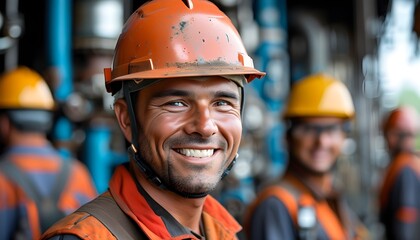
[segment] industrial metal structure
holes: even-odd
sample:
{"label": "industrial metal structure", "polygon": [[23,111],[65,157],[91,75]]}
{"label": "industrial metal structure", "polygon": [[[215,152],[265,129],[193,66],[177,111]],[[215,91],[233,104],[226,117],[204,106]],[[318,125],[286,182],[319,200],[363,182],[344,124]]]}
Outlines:
{"label": "industrial metal structure", "polygon": [[[383,149],[379,124],[383,114],[390,106],[384,105],[380,59],[380,45],[384,40],[394,38],[387,28],[391,23],[391,10],[396,2],[405,2],[413,6],[410,13],[414,13],[415,0],[351,0],[339,1],[323,0],[319,1],[301,0],[213,0],[233,21],[243,38],[245,46],[253,56],[257,68],[268,73],[263,81],[256,81],[247,87],[248,97],[245,101],[243,140],[239,154],[239,160],[232,173],[214,193],[239,220],[244,208],[253,198],[260,185],[281,175],[287,160],[287,154],[284,150],[283,141],[284,126],[281,117],[282,111],[291,85],[307,74],[325,70],[341,80],[350,88],[356,107],[356,118],[342,158],[337,166],[337,172],[340,176],[338,184],[344,185],[350,203],[365,222],[372,229],[376,229],[375,188],[382,169]],[[115,122],[112,112],[112,98],[105,92],[102,69],[111,66],[114,46],[125,20],[132,11],[145,1],[133,0],[53,0],[31,1],[5,0],[0,5],[0,73],[19,65],[25,65],[37,70],[45,76],[60,107],[56,115],[55,127],[50,136],[64,156],[74,155],[89,167],[99,191],[105,190],[114,166],[126,160],[126,143]]]}

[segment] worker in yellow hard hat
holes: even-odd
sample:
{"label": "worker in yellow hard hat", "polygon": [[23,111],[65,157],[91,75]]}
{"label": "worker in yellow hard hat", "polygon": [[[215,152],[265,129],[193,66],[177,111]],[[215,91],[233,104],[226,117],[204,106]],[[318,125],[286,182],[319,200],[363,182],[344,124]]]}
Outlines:
{"label": "worker in yellow hard hat", "polygon": [[364,238],[365,229],[355,215],[344,202],[338,190],[334,188],[332,170],[340,154],[346,135],[355,112],[351,96],[345,85],[340,81],[328,75],[321,73],[308,76],[293,85],[290,94],[283,116],[288,127],[286,137],[289,160],[285,174],[273,184],[266,186],[248,208],[245,221],[245,229],[249,239],[357,239]]}
{"label": "worker in yellow hard hat", "polygon": [[415,141],[420,129],[419,114],[415,108],[408,106],[401,106],[392,110],[385,116],[382,128],[386,144],[389,152],[390,162],[385,171],[379,190],[379,219],[385,230],[385,236],[387,240],[396,239],[417,239],[420,233],[420,158],[416,152]]}
{"label": "worker in yellow hard hat", "polygon": [[46,136],[52,125],[55,103],[51,91],[41,76],[36,72],[26,67],[19,67],[3,74],[0,78],[0,138],[5,149],[0,158],[0,239],[39,239],[42,233],[56,221],[76,209],[96,196],[96,190],[87,168],[78,161],[70,159],[62,159],[49,141]]}

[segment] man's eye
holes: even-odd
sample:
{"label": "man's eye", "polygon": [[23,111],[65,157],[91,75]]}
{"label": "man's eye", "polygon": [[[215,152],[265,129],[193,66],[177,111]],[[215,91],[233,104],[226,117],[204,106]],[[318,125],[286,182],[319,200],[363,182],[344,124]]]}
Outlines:
{"label": "man's eye", "polygon": [[304,129],[305,132],[317,132],[317,128],[312,126],[305,126]]}
{"label": "man's eye", "polygon": [[218,106],[225,106],[229,105],[229,102],[222,100],[221,101],[217,101],[216,104]]}
{"label": "man's eye", "polygon": [[166,105],[174,106],[178,106],[181,107],[186,105],[182,102],[178,101],[173,101],[175,102],[170,102]]}

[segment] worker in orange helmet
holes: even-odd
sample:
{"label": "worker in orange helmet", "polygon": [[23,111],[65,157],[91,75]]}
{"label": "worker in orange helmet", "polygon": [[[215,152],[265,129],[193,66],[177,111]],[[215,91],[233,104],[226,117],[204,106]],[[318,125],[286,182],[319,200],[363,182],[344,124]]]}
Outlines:
{"label": "worker in orange helmet", "polygon": [[384,119],[382,129],[387,146],[391,157],[395,157],[399,152],[403,151],[414,152],[415,150],[415,142],[418,131],[420,126],[418,114],[415,108],[408,106],[402,106],[392,110]]}
{"label": "worker in orange helmet", "polygon": [[403,106],[391,111],[384,119],[383,128],[383,132],[388,148],[391,161],[385,172],[379,194],[379,218],[385,228],[386,239],[390,240],[395,239],[415,239],[419,236],[420,232],[420,159],[415,151],[415,140],[419,130],[419,119],[417,111],[413,107]]}
{"label": "worker in orange helmet", "polygon": [[53,97],[46,83],[38,73],[26,67],[19,67],[3,74],[0,78],[0,138],[5,148],[0,160],[0,239],[39,239],[42,233],[56,221],[64,216],[69,214],[98,195],[88,170],[81,162],[71,159],[62,159],[47,138],[47,134],[52,125],[55,106]]}
{"label": "worker in orange helmet", "polygon": [[142,5],[128,19],[118,40],[114,54],[113,69],[105,69],[106,88],[115,96],[114,110],[122,132],[131,145],[128,149],[130,160],[116,169],[109,183],[109,191],[56,224],[45,233],[42,239],[236,239],[241,227],[231,215],[209,194],[230,170],[235,163],[242,132],[241,118],[245,84],[265,74],[254,68],[252,60],[247,54],[239,34],[228,17],[211,2],[206,0],[153,0]]}
{"label": "worker in orange helmet", "polygon": [[366,238],[368,234],[365,228],[345,202],[339,191],[333,187],[333,168],[340,154],[351,120],[354,115],[354,108],[350,93],[342,82],[324,73],[317,73],[303,78],[293,85],[290,94],[283,116],[288,127],[286,137],[289,160],[285,174],[278,180],[266,186],[258,193],[257,197],[249,206],[245,215],[244,228],[249,239],[360,239]]}

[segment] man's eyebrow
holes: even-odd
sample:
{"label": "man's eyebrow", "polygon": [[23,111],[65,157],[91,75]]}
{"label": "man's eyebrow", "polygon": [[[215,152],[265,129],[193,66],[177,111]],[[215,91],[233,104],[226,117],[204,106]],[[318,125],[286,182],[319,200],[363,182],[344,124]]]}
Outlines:
{"label": "man's eyebrow", "polygon": [[236,100],[240,99],[239,98],[239,94],[234,93],[236,92],[226,91],[218,91],[215,93],[215,97],[230,98]]}
{"label": "man's eyebrow", "polygon": [[176,89],[169,89],[161,91],[154,93],[152,97],[153,98],[159,98],[171,96],[179,96],[181,97],[190,95],[192,94],[188,91]]}

